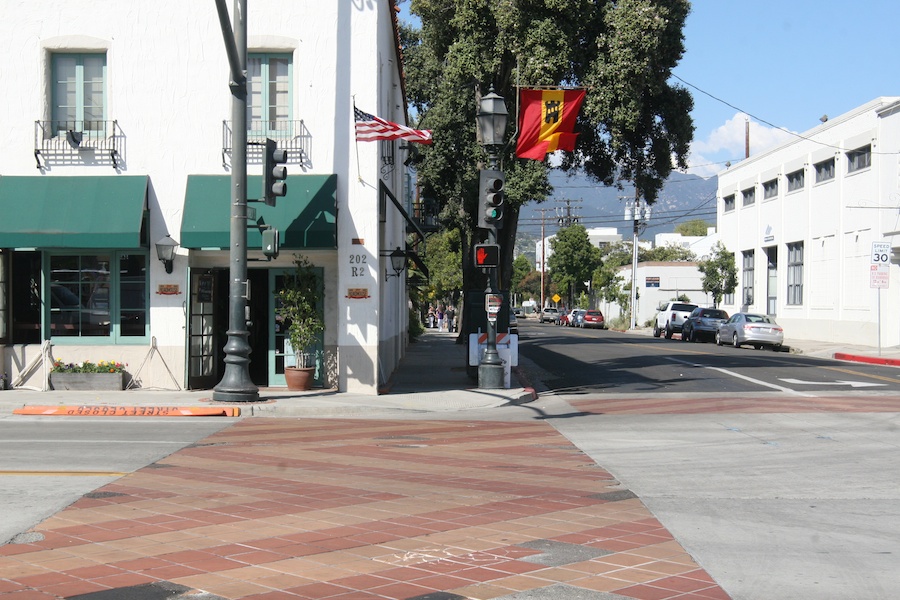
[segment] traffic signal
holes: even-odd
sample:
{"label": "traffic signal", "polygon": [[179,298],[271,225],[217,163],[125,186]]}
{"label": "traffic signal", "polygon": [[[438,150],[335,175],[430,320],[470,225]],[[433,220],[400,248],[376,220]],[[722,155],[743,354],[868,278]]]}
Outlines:
{"label": "traffic signal", "polygon": [[270,259],[277,258],[280,250],[280,234],[278,229],[270,228],[272,227],[262,230],[262,251],[265,256]]}
{"label": "traffic signal", "polygon": [[495,268],[499,266],[500,258],[500,248],[498,244],[477,244],[474,248],[475,263],[476,267],[483,268]]}
{"label": "traffic signal", "polygon": [[481,203],[478,226],[487,229],[498,229],[502,228],[504,212],[504,175],[500,170],[486,169],[480,171],[480,181],[479,190]]}
{"label": "traffic signal", "polygon": [[285,196],[287,191],[287,186],[284,181],[287,177],[287,171],[286,167],[281,165],[287,162],[287,150],[277,148],[277,144],[274,140],[267,138],[265,144],[264,178],[264,183],[263,196],[265,204],[269,206],[275,206],[276,198]]}

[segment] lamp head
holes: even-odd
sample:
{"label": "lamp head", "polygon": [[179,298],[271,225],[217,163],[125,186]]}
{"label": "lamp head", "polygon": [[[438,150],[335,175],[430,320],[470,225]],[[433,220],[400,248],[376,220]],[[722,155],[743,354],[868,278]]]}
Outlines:
{"label": "lamp head", "polygon": [[155,243],[158,258],[164,265],[167,273],[172,273],[175,254],[178,243],[173,240],[169,234]]}
{"label": "lamp head", "polygon": [[504,98],[495,93],[492,86],[488,94],[481,98],[477,119],[483,145],[488,148],[502,145],[504,141],[504,135],[506,130],[508,113]]}

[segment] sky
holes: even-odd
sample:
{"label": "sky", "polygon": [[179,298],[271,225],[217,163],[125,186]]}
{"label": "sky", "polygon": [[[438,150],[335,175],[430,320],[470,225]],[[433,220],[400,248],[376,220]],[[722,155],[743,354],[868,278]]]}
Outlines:
{"label": "sky", "polygon": [[[684,31],[686,53],[673,71],[673,82],[688,88],[694,99],[693,117],[695,128],[688,173],[709,177],[744,157],[746,120],[750,123],[749,133],[751,154],[779,144],[820,124],[821,116],[836,117],[881,96],[900,96],[900,4],[895,0],[693,0]],[[410,21],[409,0],[400,0],[400,20]]]}

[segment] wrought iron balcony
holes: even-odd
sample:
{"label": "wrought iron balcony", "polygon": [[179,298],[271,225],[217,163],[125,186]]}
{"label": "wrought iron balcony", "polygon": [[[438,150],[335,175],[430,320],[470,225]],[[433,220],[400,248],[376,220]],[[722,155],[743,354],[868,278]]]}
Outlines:
{"label": "wrought iron balcony", "polygon": [[[262,163],[264,159],[264,143],[267,138],[275,140],[279,148],[287,150],[288,164],[296,164],[309,165],[311,157],[311,136],[305,125],[303,120],[280,120],[276,121],[250,121],[247,133],[247,163]],[[227,167],[233,147],[232,121],[223,121],[223,144],[222,151],[223,167]]]}
{"label": "wrought iron balcony", "polygon": [[35,139],[34,154],[38,169],[44,169],[54,165],[71,165],[92,164],[109,165],[117,169],[123,159],[121,150],[124,146],[124,135],[115,120],[107,121],[94,121],[53,120],[49,121],[35,121]]}

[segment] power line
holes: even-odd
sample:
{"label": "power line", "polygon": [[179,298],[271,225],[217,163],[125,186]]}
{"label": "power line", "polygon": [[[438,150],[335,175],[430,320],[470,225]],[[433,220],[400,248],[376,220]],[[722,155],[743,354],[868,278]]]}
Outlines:
{"label": "power line", "polygon": [[[715,100],[752,118],[771,127],[803,140],[809,141],[822,146],[836,149],[846,153],[848,149],[816,140],[791,131],[784,127],[776,125],[768,121],[738,107],[688,82],[673,73],[673,77],[688,86]],[[885,155],[900,155],[900,152],[887,152],[871,151],[872,154]]]}

